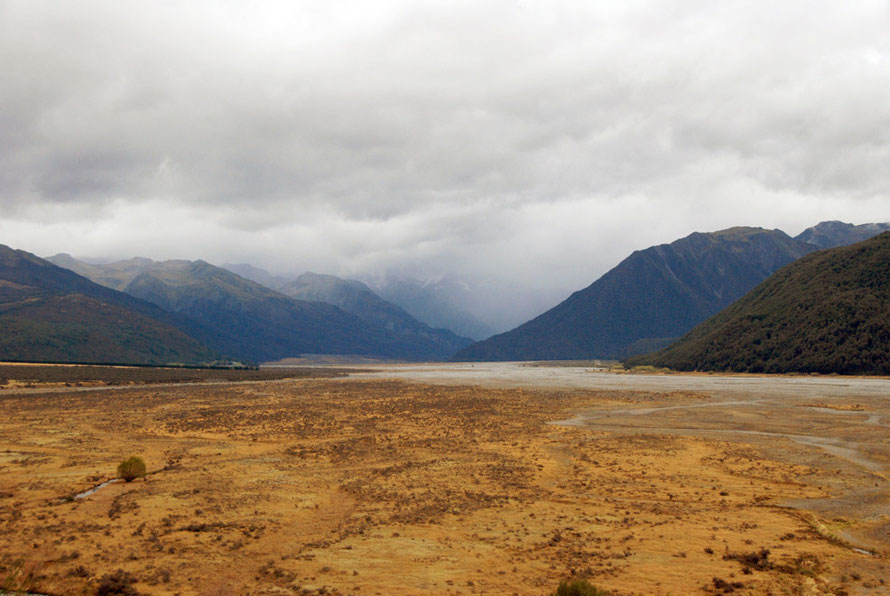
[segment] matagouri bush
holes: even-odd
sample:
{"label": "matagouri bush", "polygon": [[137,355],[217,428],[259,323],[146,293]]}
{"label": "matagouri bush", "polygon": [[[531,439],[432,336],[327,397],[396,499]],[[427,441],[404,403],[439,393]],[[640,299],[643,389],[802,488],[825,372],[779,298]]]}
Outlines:
{"label": "matagouri bush", "polygon": [[134,455],[128,459],[121,462],[117,467],[117,471],[118,477],[123,479],[126,482],[130,482],[137,478],[144,478],[146,475],[146,465],[143,459]]}
{"label": "matagouri bush", "polygon": [[569,581],[561,581],[553,596],[609,596],[609,592],[599,589],[585,579],[577,579]]}

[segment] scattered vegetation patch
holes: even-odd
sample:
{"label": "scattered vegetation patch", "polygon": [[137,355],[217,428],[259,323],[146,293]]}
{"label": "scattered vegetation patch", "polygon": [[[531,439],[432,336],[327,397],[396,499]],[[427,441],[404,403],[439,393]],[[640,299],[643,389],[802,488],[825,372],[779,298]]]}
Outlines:
{"label": "scattered vegetation patch", "polygon": [[762,547],[759,551],[748,553],[728,553],[723,556],[723,560],[735,560],[741,563],[745,570],[750,570],[765,571],[773,568],[773,563],[769,560],[770,550]]}
{"label": "scattered vegetation patch", "polygon": [[739,589],[743,589],[745,586],[743,582],[730,582],[714,576],[712,580],[713,587],[715,592],[724,594],[733,593]]}
{"label": "scattered vegetation patch", "polygon": [[631,366],[627,369],[629,373],[636,374],[643,374],[666,373],[671,372],[669,368],[664,367],[660,367],[649,365],[634,365],[636,366]]}
{"label": "scattered vegetation patch", "polygon": [[214,382],[265,381],[295,378],[327,378],[342,377],[351,372],[359,372],[358,369],[342,368],[246,368],[218,368],[117,365],[91,365],[0,363],[0,389],[11,389],[21,387],[75,387]]}
{"label": "scattered vegetation patch", "polygon": [[825,571],[825,567],[822,561],[817,555],[809,553],[804,553],[794,558],[789,564],[777,565],[776,567],[779,571],[793,575],[801,575],[811,577],[815,577],[821,574]]}

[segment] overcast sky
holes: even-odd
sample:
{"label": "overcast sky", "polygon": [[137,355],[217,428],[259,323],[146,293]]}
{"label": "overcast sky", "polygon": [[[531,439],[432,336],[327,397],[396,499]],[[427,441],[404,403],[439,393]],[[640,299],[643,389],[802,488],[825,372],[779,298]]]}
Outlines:
{"label": "overcast sky", "polygon": [[490,273],[538,285],[580,289],[638,248],[735,225],[779,227],[794,235],[821,220],[890,221],[890,8],[887,1],[714,1],[657,2],[394,0],[250,2],[0,1],[0,242],[45,256],[61,252],[90,257],[202,258],[215,263],[248,262],[280,272],[312,270],[343,275],[374,274],[393,268],[422,275]]}

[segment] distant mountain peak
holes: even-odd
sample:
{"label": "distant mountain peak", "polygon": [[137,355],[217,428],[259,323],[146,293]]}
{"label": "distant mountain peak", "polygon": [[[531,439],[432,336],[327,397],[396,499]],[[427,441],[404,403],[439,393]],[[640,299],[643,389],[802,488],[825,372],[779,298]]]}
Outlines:
{"label": "distant mountain peak", "polygon": [[865,240],[890,229],[890,223],[869,223],[857,225],[835,220],[821,222],[805,230],[795,238],[823,249],[847,245]]}
{"label": "distant mountain peak", "polygon": [[266,270],[247,263],[233,264],[228,263],[221,267],[235,274],[260,284],[270,289],[277,291],[285,284],[292,281],[292,277],[275,275]]}

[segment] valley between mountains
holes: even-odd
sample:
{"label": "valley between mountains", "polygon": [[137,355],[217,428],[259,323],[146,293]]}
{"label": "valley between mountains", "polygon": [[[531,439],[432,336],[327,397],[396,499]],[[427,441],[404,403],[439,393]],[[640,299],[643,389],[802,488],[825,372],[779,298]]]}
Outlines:
{"label": "valley between mountains", "polygon": [[[519,285],[447,281],[424,284],[395,279],[368,283],[308,272],[295,277],[275,275],[249,265],[216,266],[204,261],[133,259],[104,263],[88,262],[61,253],[45,260],[24,251],[0,246],[0,357],[8,360],[53,362],[160,365],[249,365],[293,359],[410,361],[501,361],[599,359],[626,360],[662,349],[729,307],[787,267],[797,268],[805,256],[824,248],[848,269],[876,267],[887,255],[880,253],[867,263],[858,263],[857,252],[842,252],[849,243],[857,247],[887,228],[887,224],[822,223],[793,238],[779,230],[739,227],[711,233],[696,233],[671,243],[637,251],[586,288],[516,328],[476,342],[453,331],[464,329],[478,337],[484,326],[475,317],[487,317],[491,330],[507,320],[491,316],[491,306],[509,317],[543,303]],[[684,368],[875,373],[885,370],[882,356],[860,351],[880,344],[887,325],[880,315],[866,334],[873,343],[849,342],[841,350],[848,365],[823,364],[823,353],[839,352],[835,341],[819,342],[816,351],[778,366],[763,352],[755,358],[756,344],[732,343],[733,362],[760,362],[760,368],[740,368],[725,359],[700,358]],[[880,309],[885,295],[873,284],[856,290],[858,298],[836,312],[836,337],[856,336],[862,308]],[[832,300],[831,288],[841,286],[828,274],[819,278],[827,300]],[[783,322],[804,337],[813,320]],[[793,292],[784,293],[784,302],[794,301]],[[731,337],[746,338],[747,332],[732,332]]]}
{"label": "valley between mountains", "polygon": [[833,2],[545,1],[222,1],[160,2],[0,0],[0,596],[890,596],[890,0]]}

